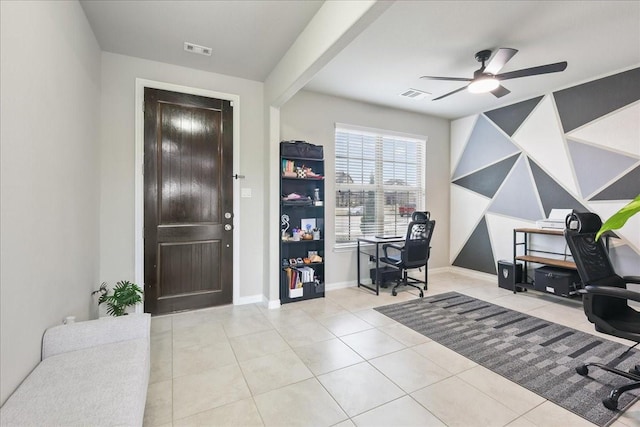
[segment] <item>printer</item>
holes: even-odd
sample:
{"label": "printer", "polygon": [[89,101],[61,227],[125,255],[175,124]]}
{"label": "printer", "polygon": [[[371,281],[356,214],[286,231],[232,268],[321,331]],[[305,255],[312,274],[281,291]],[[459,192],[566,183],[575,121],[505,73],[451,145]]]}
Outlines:
{"label": "printer", "polygon": [[556,229],[564,229],[566,216],[573,213],[573,209],[552,209],[547,219],[537,220],[535,225],[539,228]]}

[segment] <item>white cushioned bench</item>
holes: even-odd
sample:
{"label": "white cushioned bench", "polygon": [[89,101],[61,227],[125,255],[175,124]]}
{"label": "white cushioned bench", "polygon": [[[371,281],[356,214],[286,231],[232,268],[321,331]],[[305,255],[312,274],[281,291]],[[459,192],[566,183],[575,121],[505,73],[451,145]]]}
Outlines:
{"label": "white cushioned bench", "polygon": [[119,317],[107,317],[94,320],[52,327],[45,332],[43,340],[42,360],[0,409],[0,426],[80,425],[85,426],[141,426],[143,421],[150,366],[150,316],[146,314],[131,314]]}

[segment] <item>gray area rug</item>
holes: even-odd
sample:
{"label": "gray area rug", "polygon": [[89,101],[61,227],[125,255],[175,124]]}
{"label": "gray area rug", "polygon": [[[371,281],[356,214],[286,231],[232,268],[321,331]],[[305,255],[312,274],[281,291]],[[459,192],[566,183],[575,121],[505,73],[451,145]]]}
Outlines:
{"label": "gray area rug", "polygon": [[584,362],[601,362],[626,371],[640,361],[640,353],[633,350],[622,360],[617,358],[627,347],[621,344],[454,292],[450,292],[405,302],[374,308],[379,312],[397,321],[477,363],[528,389],[599,426],[607,426],[639,397],[632,392],[624,393],[619,401],[618,411],[610,411],[600,403],[614,387],[626,384],[630,381],[597,368],[590,368],[588,377],[582,377],[575,372],[575,367]]}

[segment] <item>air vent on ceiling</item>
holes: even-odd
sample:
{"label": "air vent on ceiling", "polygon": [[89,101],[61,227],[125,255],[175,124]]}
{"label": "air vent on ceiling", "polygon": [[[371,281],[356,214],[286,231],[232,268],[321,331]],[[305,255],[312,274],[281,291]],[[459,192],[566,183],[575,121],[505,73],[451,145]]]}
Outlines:
{"label": "air vent on ceiling", "polygon": [[423,91],[411,88],[407,90],[400,94],[400,96],[408,98],[417,100],[424,99],[428,96],[430,95],[430,93]]}
{"label": "air vent on ceiling", "polygon": [[211,48],[202,46],[187,42],[185,42],[184,45],[184,50],[188,52],[194,53],[207,56],[211,56],[212,54],[212,50]]}

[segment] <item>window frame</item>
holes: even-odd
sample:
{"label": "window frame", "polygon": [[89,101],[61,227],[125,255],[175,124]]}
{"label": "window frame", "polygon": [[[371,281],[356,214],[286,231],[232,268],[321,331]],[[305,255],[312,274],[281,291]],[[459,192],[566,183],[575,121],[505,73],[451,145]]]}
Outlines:
{"label": "window frame", "polygon": [[[428,140],[427,136],[374,128],[339,123],[335,123],[334,136],[334,165],[335,205],[333,214],[334,220],[334,250],[353,248],[357,246],[357,238],[365,234],[353,233],[348,232],[352,240],[338,240],[337,230],[343,216],[338,213],[339,205],[339,191],[375,192],[374,197],[376,206],[375,220],[372,227],[375,234],[383,233],[387,225],[387,214],[383,213],[384,217],[380,220],[380,212],[384,212],[385,201],[388,196],[389,192],[401,192],[414,193],[416,198],[415,210],[423,210],[426,205],[427,145]],[[338,163],[346,158],[348,162],[349,156],[339,156],[338,149],[338,136],[339,132],[351,134],[364,139],[373,137],[375,141],[374,170],[374,184],[338,182],[339,177],[345,176],[338,169]],[[420,161],[416,162],[416,185],[403,185],[385,184],[383,166],[385,162],[390,163],[384,156],[384,142],[389,140],[417,144],[416,150]],[[405,235],[410,214],[405,222],[398,222],[396,214],[392,223],[392,227],[397,230],[400,225],[403,230],[393,234]],[[350,224],[345,228],[349,231],[353,230],[354,225]],[[407,162],[403,173],[407,175]],[[351,216],[350,210],[346,216]],[[348,203],[346,208],[351,209]],[[346,176],[350,176],[348,170]]]}

